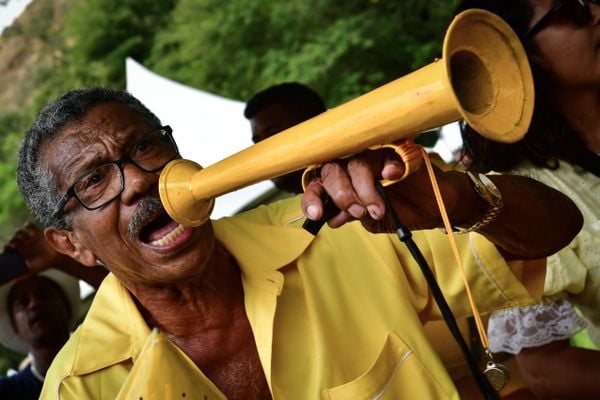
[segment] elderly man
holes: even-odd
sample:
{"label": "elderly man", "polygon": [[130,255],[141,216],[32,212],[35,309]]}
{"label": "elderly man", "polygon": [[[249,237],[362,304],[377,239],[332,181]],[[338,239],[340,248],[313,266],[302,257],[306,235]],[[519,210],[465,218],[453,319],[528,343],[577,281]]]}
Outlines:
{"label": "elderly man", "polygon": [[[215,398],[264,399],[368,398],[457,398],[455,389],[423,333],[422,321],[440,317],[420,271],[399,242],[388,234],[370,234],[354,219],[361,219],[372,228],[384,226],[386,215],[383,200],[372,185],[375,178],[396,179],[403,171],[397,163],[359,158],[324,164],[319,180],[311,181],[302,200],[293,198],[234,217],[208,222],[196,228],[185,228],[169,218],[159,201],[157,183],[161,169],[178,154],[169,129],[138,101],[124,91],[94,88],[70,91],[42,111],[28,133],[20,153],[18,176],[20,189],[30,207],[46,225],[45,236],[55,248],[90,267],[102,262],[111,272],[101,285],[86,319],[55,360],[47,376],[41,398],[115,398],[133,367],[151,328],[158,327],[179,350],[183,365],[198,372],[196,386],[206,387]],[[457,226],[476,227],[480,234],[462,235],[458,240],[480,311],[534,301],[526,285],[519,282],[516,262],[512,271],[500,254],[508,260],[542,257],[566,245],[581,226],[581,216],[575,206],[562,194],[522,177],[493,176],[505,207],[489,225],[477,223],[492,210],[463,173],[436,171],[451,218]],[[426,229],[442,226],[425,171],[419,171],[387,189],[392,205],[410,229]],[[433,269],[451,305],[460,317],[469,310],[460,276],[449,262],[451,252],[445,236],[436,229],[413,234]],[[301,229],[302,212],[316,220],[325,212],[320,198],[325,190],[341,210],[315,238]],[[166,372],[180,365],[160,365],[165,373],[157,379],[171,396],[183,396],[169,384]],[[540,276],[531,268],[527,282],[540,284]]]}

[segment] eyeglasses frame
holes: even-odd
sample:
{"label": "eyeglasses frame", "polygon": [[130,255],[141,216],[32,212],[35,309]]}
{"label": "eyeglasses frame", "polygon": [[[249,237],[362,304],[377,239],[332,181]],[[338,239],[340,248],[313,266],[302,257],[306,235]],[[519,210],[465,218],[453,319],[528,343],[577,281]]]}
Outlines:
{"label": "eyeglasses frame", "polygon": [[[52,216],[54,217],[59,214],[70,199],[75,198],[86,209],[92,211],[101,208],[115,199],[123,192],[125,186],[124,181],[124,175],[123,164],[130,162],[137,167],[146,172],[155,172],[161,170],[169,162],[181,156],[172,134],[172,129],[169,125],[165,125],[147,132],[134,142],[124,156],[116,160],[102,164],[94,168],[94,170],[108,164],[116,164],[120,172],[121,187],[117,194],[113,197],[100,205],[92,207],[86,206],[75,191],[75,187],[79,180],[88,174],[91,171],[89,171],[77,178],[71,186],[67,190],[57,203],[53,211]],[[137,143],[138,143],[149,135],[161,130],[165,130],[166,135],[175,150],[175,154],[173,158],[168,161],[162,166],[152,170],[148,170],[140,166],[131,158],[130,153]]]}
{"label": "eyeglasses frame", "polygon": [[[563,8],[568,5],[569,0],[557,0],[544,16],[541,17],[523,36],[523,43],[526,43],[538,33],[546,27],[549,22],[556,17]],[[589,16],[591,19],[591,14],[588,0],[574,0],[578,2]]]}

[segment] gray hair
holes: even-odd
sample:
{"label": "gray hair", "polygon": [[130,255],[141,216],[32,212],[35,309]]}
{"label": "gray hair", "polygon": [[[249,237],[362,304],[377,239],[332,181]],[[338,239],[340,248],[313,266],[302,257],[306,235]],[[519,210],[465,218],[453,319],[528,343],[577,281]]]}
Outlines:
{"label": "gray hair", "polygon": [[45,227],[54,227],[60,229],[70,229],[71,225],[68,216],[61,212],[53,215],[55,205],[61,195],[58,191],[58,184],[57,177],[52,174],[46,160],[41,159],[41,154],[45,146],[57,137],[66,126],[71,123],[81,121],[91,109],[100,104],[110,102],[117,102],[131,109],[147,122],[153,125],[160,126],[160,119],[138,100],[129,93],[123,90],[98,87],[71,90],[63,95],[42,110],[28,131],[20,149],[17,170],[17,181],[20,192],[29,208]]}

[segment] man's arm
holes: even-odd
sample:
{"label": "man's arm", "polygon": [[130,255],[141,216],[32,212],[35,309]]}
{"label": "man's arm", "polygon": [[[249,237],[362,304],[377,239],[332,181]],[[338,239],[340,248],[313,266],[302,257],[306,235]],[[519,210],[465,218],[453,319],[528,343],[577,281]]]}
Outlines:
{"label": "man's arm", "polygon": [[50,268],[54,268],[84,281],[97,289],[108,272],[105,268],[100,266],[90,267],[83,266],[75,260],[65,255],[58,252],[47,242],[41,229],[34,224],[29,222],[22,227],[18,229],[5,246],[5,250],[10,249],[18,252],[24,260],[27,266],[32,273],[37,273]]}
{"label": "man's arm", "polygon": [[[579,231],[583,223],[583,217],[573,202],[565,195],[534,180],[522,176],[492,175],[491,179],[500,191],[504,205],[494,220],[476,231],[494,243],[508,260],[517,258],[524,259],[540,258],[554,253],[568,244]],[[324,213],[321,197],[326,192],[341,211],[327,222],[333,229],[358,218],[372,232],[387,232],[394,231],[386,212],[383,200],[374,187],[375,181],[382,179],[395,180],[402,176],[405,166],[394,157],[384,156],[382,152],[371,152],[365,155],[322,165],[318,178],[308,184],[302,200],[302,208],[309,219],[318,220]],[[386,192],[394,209],[405,226],[413,230],[438,228],[443,226],[441,217],[426,169],[423,165],[405,179],[387,187]],[[433,167],[451,223],[456,226],[470,227],[485,216],[490,205],[476,193],[468,175],[457,171],[444,171]]]}
{"label": "man's arm", "polygon": [[507,260],[515,258],[542,258],[555,253],[568,245],[581,229],[583,225],[583,216],[575,204],[564,194],[533,179],[520,176],[502,175],[494,175],[490,177],[501,191],[504,203],[502,211],[495,220],[478,231],[495,244]]}
{"label": "man's arm", "polygon": [[600,371],[600,352],[593,350],[571,347],[568,340],[552,342],[543,346],[528,348],[523,349],[517,356],[517,362],[527,386],[540,398],[581,399],[597,399],[600,395],[600,382],[598,378]]}

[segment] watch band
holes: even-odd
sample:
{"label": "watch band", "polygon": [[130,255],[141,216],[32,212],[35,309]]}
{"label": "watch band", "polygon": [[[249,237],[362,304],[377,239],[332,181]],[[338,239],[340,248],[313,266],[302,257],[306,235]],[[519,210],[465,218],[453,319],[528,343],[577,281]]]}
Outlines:
{"label": "watch band", "polygon": [[[488,177],[482,174],[475,174],[469,171],[465,172],[470,180],[473,188],[480,197],[488,203],[489,208],[479,221],[466,228],[453,226],[453,233],[462,234],[477,230],[488,224],[495,219],[502,209],[503,205],[502,197],[498,189]],[[444,228],[439,228],[442,232],[447,233]]]}

